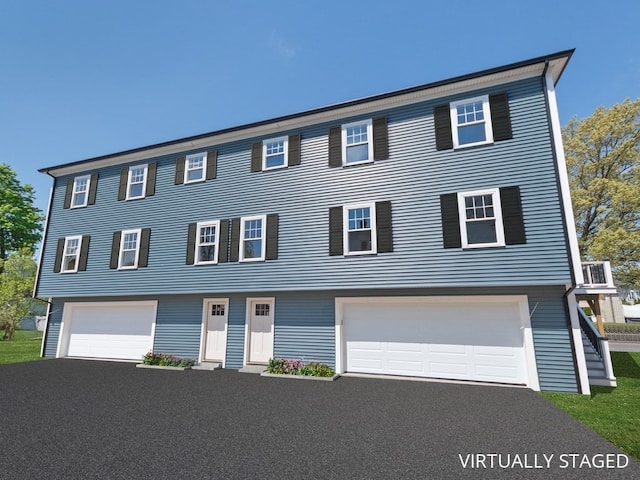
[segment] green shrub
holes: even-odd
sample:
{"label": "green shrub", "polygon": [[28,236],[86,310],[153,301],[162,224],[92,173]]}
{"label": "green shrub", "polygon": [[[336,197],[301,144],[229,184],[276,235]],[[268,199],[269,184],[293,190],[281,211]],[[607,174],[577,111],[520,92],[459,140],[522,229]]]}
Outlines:
{"label": "green shrub", "polygon": [[319,362],[312,362],[305,364],[300,360],[295,359],[273,358],[268,361],[267,373],[277,374],[310,376],[321,377],[332,377],[335,373],[333,369],[327,365]]}
{"label": "green shrub", "polygon": [[143,360],[143,364],[146,365],[171,366],[176,367],[190,367],[195,364],[195,360],[187,358],[181,358],[177,357],[172,354],[168,354],[156,353],[150,351],[144,355]]}

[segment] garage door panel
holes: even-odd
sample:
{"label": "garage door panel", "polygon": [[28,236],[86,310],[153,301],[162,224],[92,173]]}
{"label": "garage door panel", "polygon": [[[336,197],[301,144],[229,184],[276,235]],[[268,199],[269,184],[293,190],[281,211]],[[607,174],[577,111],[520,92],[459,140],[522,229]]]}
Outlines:
{"label": "garage door panel", "polygon": [[518,303],[501,301],[492,302],[482,301],[474,304],[458,302],[450,297],[448,301],[404,303],[399,297],[396,302],[373,303],[343,303],[343,332],[345,341],[346,371],[356,372],[401,375],[525,384],[527,376],[524,349],[523,327]]}
{"label": "garage door panel", "polygon": [[61,340],[64,344],[61,349],[62,356],[94,358],[138,360],[153,347],[153,334],[156,311],[156,302],[106,302],[86,304],[78,303],[67,303],[64,308],[65,334]]}

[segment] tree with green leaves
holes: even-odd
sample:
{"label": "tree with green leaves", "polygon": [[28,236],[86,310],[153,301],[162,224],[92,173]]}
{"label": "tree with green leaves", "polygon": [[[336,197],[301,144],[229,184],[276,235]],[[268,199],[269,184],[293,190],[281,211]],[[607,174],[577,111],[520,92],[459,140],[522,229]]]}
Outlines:
{"label": "tree with green leaves", "polygon": [[610,260],[618,284],[640,289],[640,100],[626,100],[609,108],[598,107],[590,117],[581,120],[571,119],[562,132],[571,188],[574,212],[581,256],[591,260]]}
{"label": "tree with green leaves", "polygon": [[36,300],[31,297],[36,274],[36,264],[29,250],[24,249],[20,251],[11,253],[6,260],[0,260],[0,264],[4,267],[0,276],[0,330],[4,333],[0,336],[0,340],[11,340],[20,321],[31,313]]}
{"label": "tree with green leaves", "polygon": [[0,164],[0,274],[2,270],[2,261],[6,260],[11,252],[26,249],[32,253],[41,236],[43,216],[41,211],[34,206],[34,190],[30,184],[21,185],[14,171],[7,164]]}

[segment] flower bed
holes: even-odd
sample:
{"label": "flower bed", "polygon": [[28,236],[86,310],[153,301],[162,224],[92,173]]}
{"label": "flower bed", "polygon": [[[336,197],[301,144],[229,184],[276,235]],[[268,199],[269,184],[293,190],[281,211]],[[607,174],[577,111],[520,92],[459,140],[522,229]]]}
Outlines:
{"label": "flower bed", "polygon": [[329,380],[333,380],[338,377],[333,369],[327,365],[319,362],[310,362],[306,364],[301,360],[294,359],[272,358],[269,362],[267,369],[262,375],[265,376],[284,376],[294,378],[303,378]]}
{"label": "flower bed", "polygon": [[156,353],[149,351],[143,358],[142,364],[138,364],[138,367],[157,368],[170,368],[183,370],[191,368],[195,363],[194,359],[185,358],[181,358],[171,354]]}

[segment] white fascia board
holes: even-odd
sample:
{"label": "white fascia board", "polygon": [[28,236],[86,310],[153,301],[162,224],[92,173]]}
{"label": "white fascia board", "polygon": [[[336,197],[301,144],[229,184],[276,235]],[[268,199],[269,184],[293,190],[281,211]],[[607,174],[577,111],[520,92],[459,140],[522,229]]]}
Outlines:
{"label": "white fascia board", "polygon": [[53,176],[57,177],[120,164],[149,159],[159,156],[181,153],[190,150],[199,149],[239,140],[262,136],[276,136],[287,130],[297,129],[324,122],[341,121],[350,117],[370,114],[383,110],[413,104],[446,96],[465,93],[483,88],[488,88],[506,83],[543,75],[547,65],[547,73],[555,84],[568,60],[568,56],[475,77],[466,78],[456,82],[446,83],[394,95],[393,92],[375,96],[370,102],[364,98],[351,101],[343,107],[339,105],[323,107],[321,111],[296,114],[269,122],[233,129],[196,138],[188,138],[183,141],[171,142],[167,145],[145,148],[101,158],[49,168],[46,172]]}

